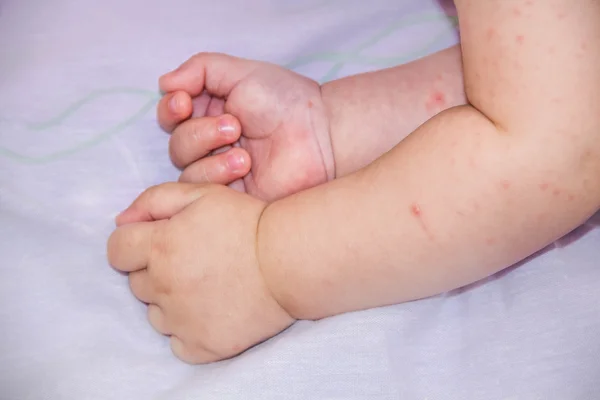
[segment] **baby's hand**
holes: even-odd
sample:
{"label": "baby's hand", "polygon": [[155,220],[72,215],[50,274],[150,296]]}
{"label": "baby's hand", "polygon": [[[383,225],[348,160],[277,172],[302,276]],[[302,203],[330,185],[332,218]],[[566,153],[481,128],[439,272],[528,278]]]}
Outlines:
{"label": "baby's hand", "polygon": [[256,253],[256,235],[259,218],[266,204],[262,201],[220,185],[205,185],[181,183],[168,183],[151,188],[143,193],[117,220],[119,226],[109,239],[108,250],[109,261],[116,269],[129,272],[130,285],[135,296],[149,305],[148,317],[153,327],[161,333],[171,336],[171,347],[176,356],[189,363],[205,363],[225,359],[238,354],[252,346],[273,336],[295,322],[271,296],[260,271]]}
{"label": "baby's hand", "polygon": [[160,89],[167,93],[158,105],[158,119],[163,129],[172,133],[170,144],[171,158],[176,165],[184,169],[180,180],[186,182],[228,184],[266,201],[274,200],[333,179],[335,175],[333,154],[329,133],[329,122],[318,83],[295,73],[272,64],[235,58],[227,55],[202,53],[191,58],[177,69],[160,78]]}

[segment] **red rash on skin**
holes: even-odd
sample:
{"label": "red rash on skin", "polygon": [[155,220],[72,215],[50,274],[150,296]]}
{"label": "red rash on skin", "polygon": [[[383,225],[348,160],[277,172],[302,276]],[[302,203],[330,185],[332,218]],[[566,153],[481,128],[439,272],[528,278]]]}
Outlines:
{"label": "red rash on skin", "polygon": [[568,200],[571,201],[573,201],[575,198],[575,196],[571,194],[568,195]]}
{"label": "red rash on skin", "polygon": [[308,108],[312,108],[313,106],[312,100],[311,102],[309,99],[308,104]]}
{"label": "red rash on skin", "polygon": [[511,185],[509,181],[505,180],[501,182],[502,187],[505,189],[509,189]]}
{"label": "red rash on skin", "polygon": [[547,190],[549,185],[547,183],[543,183],[541,184],[540,185],[540,189],[543,191]]}
{"label": "red rash on skin", "polygon": [[428,112],[431,113],[442,110],[446,104],[446,100],[445,96],[441,91],[435,90],[431,95],[425,105]]}
{"label": "red rash on skin", "polygon": [[554,197],[555,196],[559,196],[561,192],[559,189],[555,189],[553,192]]}
{"label": "red rash on skin", "polygon": [[496,242],[494,238],[487,238],[486,240],[486,244],[489,246],[493,246],[495,243]]}
{"label": "red rash on skin", "polygon": [[523,44],[524,40],[524,36],[522,35],[518,35],[516,38],[517,43],[519,44]]}
{"label": "red rash on skin", "polygon": [[427,226],[423,220],[422,215],[422,211],[419,205],[415,203],[411,205],[411,214],[418,219],[421,226],[424,232],[426,233],[430,240],[434,240],[434,238]]}
{"label": "red rash on skin", "polygon": [[518,17],[519,16],[523,15],[522,14],[521,10],[519,8],[515,7],[513,10],[513,15]]}

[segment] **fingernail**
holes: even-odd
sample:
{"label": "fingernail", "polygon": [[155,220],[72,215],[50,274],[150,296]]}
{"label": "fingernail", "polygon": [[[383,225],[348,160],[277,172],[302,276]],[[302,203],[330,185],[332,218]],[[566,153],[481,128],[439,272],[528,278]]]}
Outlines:
{"label": "fingernail", "polygon": [[218,126],[218,130],[219,132],[228,134],[233,132],[235,131],[235,127],[231,120],[228,118],[223,118],[219,119],[217,124]]}
{"label": "fingernail", "polygon": [[169,107],[170,109],[173,113],[177,113],[180,107],[180,100],[179,100],[177,95],[175,95],[170,99],[169,103]]}
{"label": "fingernail", "polygon": [[240,155],[233,154],[229,154],[227,157],[227,163],[229,167],[232,171],[235,171],[243,169],[245,162],[244,163],[244,158]]}

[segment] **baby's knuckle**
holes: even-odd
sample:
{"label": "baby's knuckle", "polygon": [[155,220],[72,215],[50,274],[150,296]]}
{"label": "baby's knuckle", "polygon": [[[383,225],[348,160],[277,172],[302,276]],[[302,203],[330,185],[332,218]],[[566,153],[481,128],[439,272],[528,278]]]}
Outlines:
{"label": "baby's knuckle", "polygon": [[170,242],[167,235],[163,234],[160,230],[155,230],[151,238],[151,259],[156,259],[163,260],[168,257],[171,251],[171,247]]}
{"label": "baby's knuckle", "polygon": [[182,160],[183,160],[179,137],[174,135],[170,137],[168,148],[169,156],[176,166],[180,168],[184,166]]}

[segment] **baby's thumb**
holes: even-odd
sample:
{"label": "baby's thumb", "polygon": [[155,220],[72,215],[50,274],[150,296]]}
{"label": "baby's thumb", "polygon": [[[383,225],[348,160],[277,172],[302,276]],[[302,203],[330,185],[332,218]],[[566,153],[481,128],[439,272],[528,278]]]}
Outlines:
{"label": "baby's thumb", "polygon": [[178,68],[162,76],[159,80],[160,89],[164,92],[185,91],[192,97],[196,97],[206,90],[210,95],[223,98],[227,96],[235,86],[239,82],[256,68],[258,64],[257,62],[231,56],[219,53],[199,53],[189,59]]}
{"label": "baby's thumb", "polygon": [[167,219],[180,212],[193,202],[202,196],[205,192],[203,186],[196,184],[170,182],[151,187],[145,191],[125,210],[116,217],[116,222],[117,226],[133,223],[142,222],[147,222]]}

